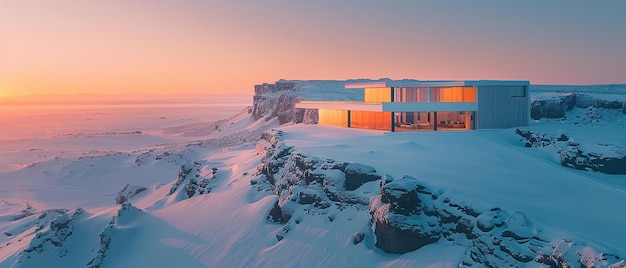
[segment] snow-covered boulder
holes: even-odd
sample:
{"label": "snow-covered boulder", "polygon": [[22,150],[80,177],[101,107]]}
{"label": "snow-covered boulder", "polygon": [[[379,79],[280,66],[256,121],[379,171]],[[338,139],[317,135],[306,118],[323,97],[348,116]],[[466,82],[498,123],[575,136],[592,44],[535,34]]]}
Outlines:
{"label": "snow-covered boulder", "polygon": [[499,208],[494,208],[484,212],[480,214],[477,218],[477,226],[480,230],[484,232],[488,232],[494,229],[494,228],[503,226],[505,222],[506,218],[506,213]]}
{"label": "snow-covered boulder", "polygon": [[574,106],[576,102],[576,95],[569,93],[564,94],[550,95],[544,99],[545,98],[533,99],[531,102],[531,118],[535,120],[542,118],[561,118],[565,115],[566,111],[571,110]]}
{"label": "snow-covered boulder", "polygon": [[404,253],[415,250],[439,240],[441,236],[441,229],[439,220],[435,217],[429,216],[418,211],[417,207],[420,202],[417,194],[418,188],[418,183],[415,178],[408,176],[384,184],[381,188],[380,195],[372,197],[370,204],[370,210],[374,223],[374,233],[376,236],[376,246],[389,253]]}
{"label": "snow-covered boulder", "polygon": [[370,166],[358,163],[351,163],[346,166],[344,171],[345,175],[345,183],[344,187],[348,190],[354,190],[356,189],[365,183],[371,181],[379,180],[381,177],[380,175],[376,174],[376,170]]}
{"label": "snow-covered boulder", "polygon": [[409,215],[419,204],[419,200],[417,196],[417,189],[418,187],[417,180],[405,178],[405,179],[394,180],[382,186],[380,196],[383,203],[390,204],[393,211],[400,214]]}
{"label": "snow-covered boulder", "polygon": [[529,221],[525,215],[525,214],[519,211],[517,211],[514,213],[505,220],[506,229],[502,233],[502,237],[511,237],[517,240],[527,240],[531,238],[535,235],[532,222]]}

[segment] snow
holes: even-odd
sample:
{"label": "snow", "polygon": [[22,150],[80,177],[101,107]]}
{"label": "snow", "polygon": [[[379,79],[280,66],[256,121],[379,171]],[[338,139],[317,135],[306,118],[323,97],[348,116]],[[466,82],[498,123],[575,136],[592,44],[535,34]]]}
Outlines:
{"label": "snow", "polygon": [[[0,267],[82,266],[102,256],[101,267],[318,267],[322,266],[339,267],[458,267],[467,247],[442,240],[405,254],[387,254],[376,247],[369,212],[356,206],[314,208],[312,204],[299,204],[293,210],[292,220],[285,224],[274,223],[266,218],[278,198],[271,189],[250,183],[261,178],[257,170],[262,156],[256,142],[264,130],[278,127],[275,120],[255,120],[244,110],[225,120],[161,127],[153,126],[142,134],[95,129],[91,133],[0,142]],[[626,175],[612,175],[571,169],[560,165],[558,157],[550,148],[526,148],[513,129],[439,132],[393,133],[315,125],[282,125],[282,140],[302,154],[352,163],[350,166],[363,171],[373,167],[378,175],[394,177],[394,186],[409,189],[415,182],[401,179],[406,175],[460,204],[466,204],[486,210],[497,207],[511,215],[519,211],[525,216],[509,218],[513,231],[525,237],[540,233],[544,237],[582,242],[585,246],[584,254],[590,255],[607,252],[626,257],[623,227],[626,217],[619,204],[626,204]],[[602,116],[598,122],[585,121],[588,109],[574,108],[565,119],[538,120],[523,129],[554,135],[565,133],[586,150],[613,156],[624,151],[626,116],[616,111],[600,109],[592,111]],[[22,252],[36,240],[38,225],[47,226],[56,214],[74,228],[58,248],[49,244],[42,253],[32,254],[27,259]],[[215,178],[211,179],[209,193],[186,198],[182,185],[173,195],[168,195],[179,174],[180,166],[195,162],[200,164],[198,177],[209,178],[216,167]],[[345,100],[359,99],[343,88],[344,82],[300,81],[302,94],[328,86]],[[352,194],[368,198],[379,193],[379,181],[372,181],[356,189]],[[147,190],[128,198],[134,209],[116,203],[116,194],[131,192],[142,187]],[[505,219],[495,212],[492,218],[480,217],[481,223]],[[354,233],[365,233],[364,242],[354,245]],[[316,170],[331,177],[341,175],[338,170]],[[301,189],[305,194],[320,191],[318,186]],[[83,214],[72,216],[78,208],[85,209]],[[268,148],[272,144],[264,140],[260,147]],[[585,93],[600,95],[592,88]],[[622,91],[611,92],[620,96]]]}
{"label": "snow", "polygon": [[[325,126],[295,125],[283,128],[287,144],[295,146],[304,153],[362,163],[376,167],[379,173],[398,177],[408,174],[469,202],[500,207],[508,211],[523,211],[535,222],[570,235],[604,244],[615,249],[622,248],[624,238],[617,235],[623,232],[623,223],[626,217],[607,204],[623,204],[626,200],[626,181],[609,184],[601,179],[604,175],[574,170],[562,166],[545,153],[534,151],[524,147],[517,141],[512,129],[459,132],[387,133]],[[590,226],[597,226],[600,221],[602,227],[596,232],[590,232]],[[335,146],[350,140],[350,146]],[[324,133],[319,135],[309,133]]]}

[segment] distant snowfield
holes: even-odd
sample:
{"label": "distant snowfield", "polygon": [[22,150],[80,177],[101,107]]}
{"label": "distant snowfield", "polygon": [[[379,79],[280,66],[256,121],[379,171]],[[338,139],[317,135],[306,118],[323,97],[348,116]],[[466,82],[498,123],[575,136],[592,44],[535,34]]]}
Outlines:
{"label": "distant snowfield", "polygon": [[[277,224],[266,219],[277,198],[272,191],[251,186],[251,180],[259,178],[257,168],[262,158],[254,147],[263,130],[277,126],[275,119],[254,121],[245,110],[228,119],[207,123],[201,122],[158,130],[155,124],[153,130],[140,133],[108,133],[99,130],[95,133],[16,141],[0,141],[0,267],[82,267],[99,262],[104,267],[457,267],[466,249],[443,240],[406,254],[388,254],[375,247],[368,211],[350,207],[340,210],[333,205],[320,214],[298,209],[292,218],[300,219],[298,224]],[[525,148],[513,129],[469,131],[394,133],[313,125],[281,126],[284,142],[304,154],[373,166],[379,174],[388,174],[395,178],[410,174],[424,184],[442,191],[457,202],[487,209],[497,207],[509,212],[522,211],[533,222],[535,230],[550,238],[562,238],[580,241],[595,249],[626,256],[624,229],[626,196],[626,176],[574,170],[561,166],[557,155],[549,149]],[[523,128],[553,135],[565,133],[575,140],[594,148],[601,142],[625,146],[626,115],[604,111],[605,124],[574,124],[570,121],[542,120]],[[196,178],[209,178],[208,193],[185,198],[183,186],[175,188],[181,165],[193,166]],[[54,209],[66,209],[71,219],[71,233],[66,237],[50,232],[37,238],[36,233],[50,231],[46,224],[58,214]],[[115,198],[126,184],[147,188],[129,200],[138,210],[120,210]],[[379,181],[373,181],[354,191],[368,196],[379,194]],[[28,253],[22,252],[47,237],[61,243],[60,247],[48,242]],[[365,241],[354,246],[353,235],[358,232],[366,233]],[[78,208],[85,209],[84,213],[75,213]],[[574,116],[583,110],[572,110]]]}

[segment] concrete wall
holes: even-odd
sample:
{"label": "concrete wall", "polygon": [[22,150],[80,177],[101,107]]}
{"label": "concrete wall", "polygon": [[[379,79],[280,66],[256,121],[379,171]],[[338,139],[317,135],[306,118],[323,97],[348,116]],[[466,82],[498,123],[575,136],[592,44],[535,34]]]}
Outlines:
{"label": "concrete wall", "polygon": [[530,99],[528,90],[528,86],[524,86],[525,97],[511,97],[514,86],[478,86],[477,93],[478,111],[476,117],[476,123],[477,129],[509,128],[511,127],[528,125],[530,118],[530,114],[529,110],[530,104]]}

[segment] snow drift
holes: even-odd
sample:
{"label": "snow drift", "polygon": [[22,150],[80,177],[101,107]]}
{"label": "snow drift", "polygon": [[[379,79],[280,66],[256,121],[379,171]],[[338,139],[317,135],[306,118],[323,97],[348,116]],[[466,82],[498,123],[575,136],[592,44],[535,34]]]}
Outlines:
{"label": "snow drift", "polygon": [[[624,101],[624,86],[603,87],[531,86],[531,97],[537,100],[556,99],[552,108],[540,104],[541,111],[564,111],[562,116],[541,116],[526,127],[515,129],[445,132],[393,133],[293,123],[315,121],[315,114],[293,110],[293,103],[299,99],[357,100],[363,97],[342,87],[345,81],[281,81],[256,87],[252,106],[227,119],[129,135],[97,130],[104,135],[74,135],[46,139],[3,142],[3,168],[0,172],[0,267],[62,266],[66,267],[175,266],[285,267],[354,266],[372,267],[541,266],[624,267],[623,223],[626,219],[619,206],[626,203],[626,177],[589,166],[563,166],[563,154],[579,164],[624,157],[626,116],[613,104]],[[562,101],[569,96],[576,96],[576,102]]]}

